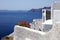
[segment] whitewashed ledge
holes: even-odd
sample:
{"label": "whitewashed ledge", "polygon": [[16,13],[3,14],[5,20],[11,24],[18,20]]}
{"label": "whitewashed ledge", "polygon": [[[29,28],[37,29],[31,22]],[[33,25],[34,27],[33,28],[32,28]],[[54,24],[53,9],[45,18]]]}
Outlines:
{"label": "whitewashed ledge", "polygon": [[21,27],[17,25],[15,25],[14,32],[14,40],[60,40],[60,24],[55,24],[55,26],[53,26],[53,28],[48,32],[47,33],[35,30],[24,27]]}

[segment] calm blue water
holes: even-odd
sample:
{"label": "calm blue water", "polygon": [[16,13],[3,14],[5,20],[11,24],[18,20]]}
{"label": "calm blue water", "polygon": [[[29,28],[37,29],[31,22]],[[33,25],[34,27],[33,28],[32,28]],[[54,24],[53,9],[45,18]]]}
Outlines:
{"label": "calm blue water", "polygon": [[9,34],[14,31],[14,26],[18,21],[23,20],[30,22],[32,22],[33,18],[34,19],[42,18],[42,11],[40,12],[27,12],[15,11],[11,11],[1,12],[0,10],[0,38],[8,34]]}

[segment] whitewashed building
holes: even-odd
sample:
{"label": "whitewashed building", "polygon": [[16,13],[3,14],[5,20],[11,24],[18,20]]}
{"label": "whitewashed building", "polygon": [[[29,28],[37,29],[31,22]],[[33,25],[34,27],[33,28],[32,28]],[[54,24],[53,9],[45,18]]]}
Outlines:
{"label": "whitewashed building", "polygon": [[[30,28],[22,27],[16,25],[14,29],[14,40],[60,40],[60,2],[54,2],[52,5],[51,13],[52,12],[51,16],[52,14],[51,18],[52,16],[53,25],[51,30],[47,32],[44,32],[31,29]],[[50,21],[52,20],[47,20]],[[48,23],[48,22],[47,21],[47,23]]]}
{"label": "whitewashed building", "polygon": [[52,17],[51,11],[51,7],[44,7],[42,10],[42,27],[43,27],[42,31],[46,32],[50,30],[51,29],[53,24],[52,23],[52,19],[51,15]]}
{"label": "whitewashed building", "polygon": [[58,1],[57,3],[56,1],[51,4],[53,4],[51,10],[52,8],[52,14],[53,12],[52,16],[52,18],[54,21],[52,22],[59,23],[60,23],[60,2]]}
{"label": "whitewashed building", "polygon": [[29,24],[31,24],[31,28],[37,30],[39,30],[40,27],[41,31],[45,31],[44,32],[48,31],[52,28],[52,24],[51,13],[51,7],[44,7],[42,10],[42,19],[33,19],[33,22]]}

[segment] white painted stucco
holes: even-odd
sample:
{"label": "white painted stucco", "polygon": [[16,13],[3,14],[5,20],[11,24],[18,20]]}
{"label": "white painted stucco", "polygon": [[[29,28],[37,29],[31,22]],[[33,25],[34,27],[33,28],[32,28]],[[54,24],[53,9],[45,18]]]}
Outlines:
{"label": "white painted stucco", "polygon": [[60,24],[54,24],[53,28],[48,32],[43,32],[31,29],[24,27],[23,27],[16,25],[14,29],[15,30],[14,33],[14,40],[60,40]]}
{"label": "white painted stucco", "polygon": [[53,12],[51,12],[52,14],[53,26],[51,30],[47,32],[43,32],[35,30],[29,28],[23,27],[16,25],[15,24],[14,33],[14,40],[60,40],[60,17],[59,19],[60,15],[60,2],[57,2],[53,3],[51,11]]}

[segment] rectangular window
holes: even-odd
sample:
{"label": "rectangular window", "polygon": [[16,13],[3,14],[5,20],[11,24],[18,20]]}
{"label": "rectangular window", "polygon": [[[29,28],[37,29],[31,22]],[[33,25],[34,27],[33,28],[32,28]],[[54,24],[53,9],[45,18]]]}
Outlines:
{"label": "rectangular window", "polygon": [[46,11],[46,20],[51,19],[51,11]]}

